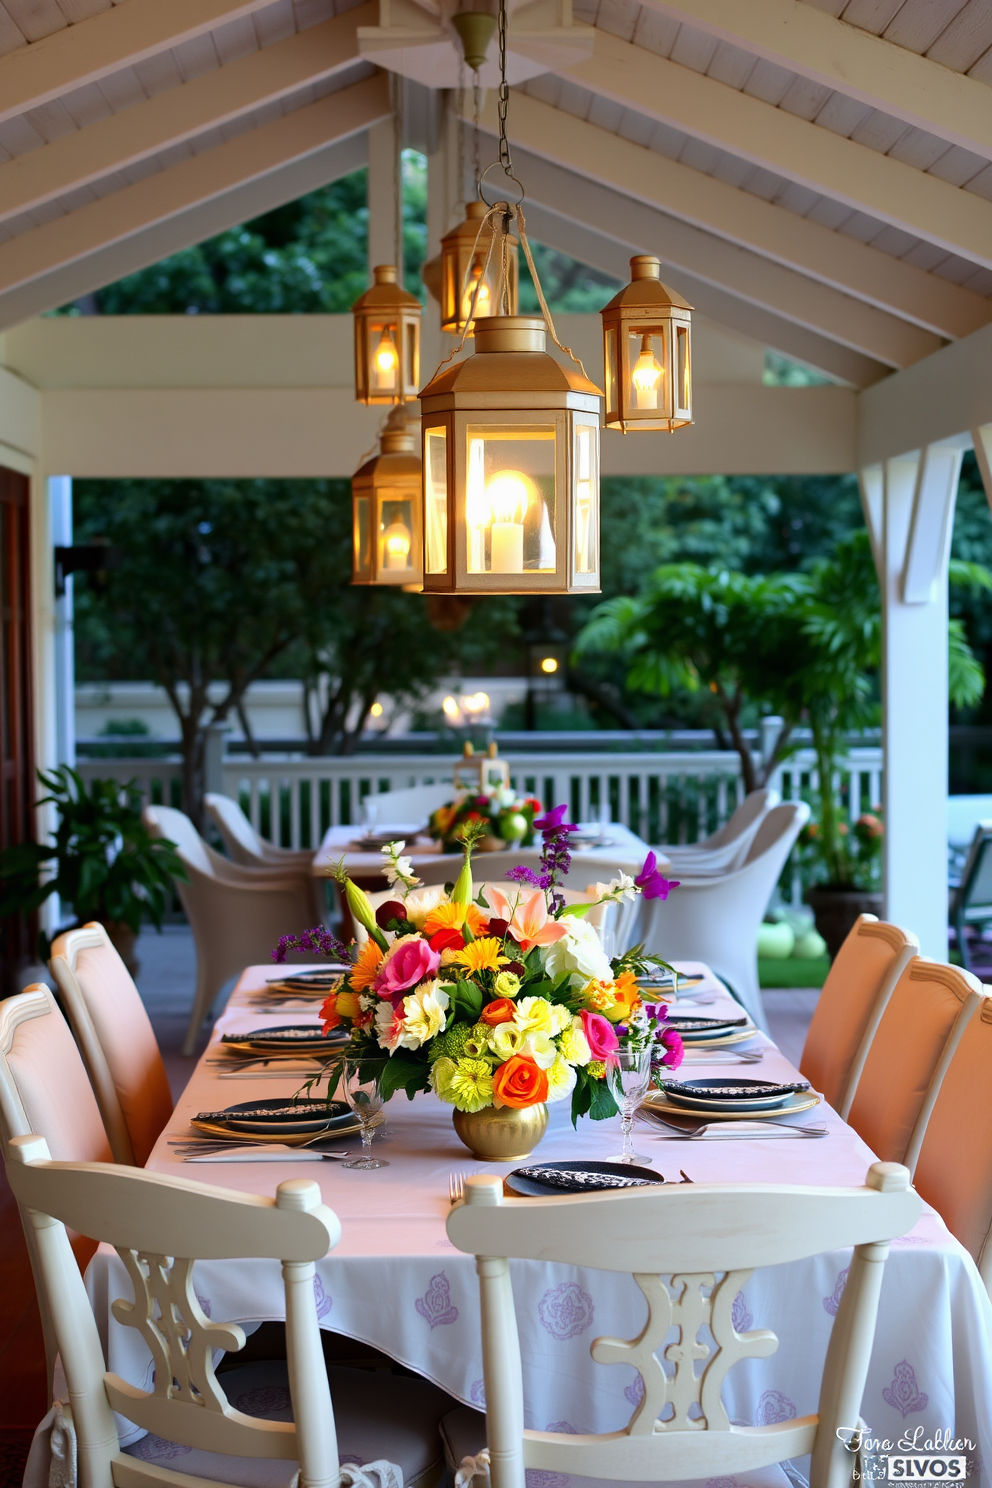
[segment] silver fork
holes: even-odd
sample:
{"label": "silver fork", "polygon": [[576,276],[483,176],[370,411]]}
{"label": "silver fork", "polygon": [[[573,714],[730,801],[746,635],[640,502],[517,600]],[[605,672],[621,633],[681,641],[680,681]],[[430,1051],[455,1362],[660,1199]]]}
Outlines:
{"label": "silver fork", "polygon": [[464,1174],[451,1172],[448,1176],[448,1181],[449,1203],[452,1207],[456,1204],[464,1200]]}
{"label": "silver fork", "polygon": [[[689,1141],[707,1137],[714,1140],[721,1136],[727,1140],[743,1138],[762,1139],[763,1132],[766,1139],[793,1136],[800,1138],[819,1138],[828,1136],[828,1130],[825,1126],[794,1125],[788,1122],[772,1120],[758,1122],[740,1121],[724,1121],[703,1123],[691,1132],[671,1125],[658,1116],[639,1113],[639,1120],[644,1124],[651,1126],[667,1139]],[[771,1126],[777,1130],[770,1131]]]}

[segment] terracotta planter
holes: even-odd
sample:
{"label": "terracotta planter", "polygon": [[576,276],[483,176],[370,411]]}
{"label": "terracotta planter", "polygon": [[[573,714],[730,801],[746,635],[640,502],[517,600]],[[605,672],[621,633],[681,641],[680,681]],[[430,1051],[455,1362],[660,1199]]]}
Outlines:
{"label": "terracotta planter", "polygon": [[491,1106],[474,1113],[453,1111],[453,1124],[457,1135],[477,1160],[498,1162],[513,1161],[527,1158],[544,1135],[549,1120],[546,1105],[538,1104],[524,1109],[505,1106],[498,1109]]}
{"label": "terracotta planter", "polygon": [[806,901],[814,912],[816,928],[826,943],[829,955],[833,960],[860,914],[870,913],[881,917],[883,901],[882,893],[856,889],[837,888],[821,885],[810,889],[806,895]]}

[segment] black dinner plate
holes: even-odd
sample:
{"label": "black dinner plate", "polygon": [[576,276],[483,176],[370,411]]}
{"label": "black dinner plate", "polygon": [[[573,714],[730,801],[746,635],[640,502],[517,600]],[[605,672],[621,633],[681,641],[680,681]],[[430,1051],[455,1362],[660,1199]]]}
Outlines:
{"label": "black dinner plate", "polygon": [[281,1132],[296,1134],[331,1130],[354,1121],[353,1114],[344,1102],[336,1101],[328,1102],[320,1100],[294,1101],[282,1097],[250,1100],[230,1106],[222,1111],[197,1113],[196,1121],[225,1126],[232,1130],[256,1133]]}
{"label": "black dinner plate", "polygon": [[808,1091],[809,1087],[806,1083],[776,1084],[772,1082],[739,1077],[718,1079],[714,1077],[688,1081],[664,1081],[664,1093],[669,1100],[687,1109],[700,1110],[711,1110],[717,1107],[725,1111],[740,1112],[775,1109],[785,1105],[793,1094]]}
{"label": "black dinner plate", "polygon": [[306,1049],[314,1045],[322,1047],[330,1043],[343,1043],[348,1041],[350,1036],[347,1030],[334,1030],[325,1035],[319,1025],[308,1024],[304,1025],[283,1025],[267,1028],[261,1028],[242,1033],[222,1034],[220,1042],[225,1045],[252,1046],[269,1050],[289,1050]]}
{"label": "black dinner plate", "polygon": [[[575,1161],[562,1161],[532,1164],[527,1167],[514,1170],[503,1179],[506,1187],[520,1196],[548,1197],[591,1192],[623,1192],[633,1187],[656,1186],[666,1183],[663,1176],[645,1167],[615,1162]],[[537,1175],[542,1173],[581,1174],[590,1175],[592,1181],[586,1183],[576,1182],[572,1185],[565,1182],[543,1181]],[[596,1178],[626,1178],[635,1181],[619,1186],[609,1182],[595,1182]]]}

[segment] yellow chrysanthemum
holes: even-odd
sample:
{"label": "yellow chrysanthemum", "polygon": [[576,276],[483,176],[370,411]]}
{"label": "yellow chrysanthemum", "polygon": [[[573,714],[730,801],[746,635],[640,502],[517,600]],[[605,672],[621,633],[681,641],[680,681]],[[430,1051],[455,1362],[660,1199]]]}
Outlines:
{"label": "yellow chrysanthemum", "polygon": [[349,978],[352,990],[358,992],[366,989],[371,986],[376,977],[383,958],[383,952],[377,943],[369,937],[362,947]]}
{"label": "yellow chrysanthemum", "polygon": [[458,1059],[446,1083],[446,1094],[443,1098],[460,1110],[472,1113],[491,1105],[493,1091],[492,1068],[485,1060]]}
{"label": "yellow chrysanthemum", "polygon": [[486,970],[498,970],[499,966],[506,964],[510,959],[501,953],[501,942],[495,937],[484,937],[468,943],[463,950],[457,952],[454,958],[455,962],[468,970],[470,974]]}
{"label": "yellow chrysanthemum", "polygon": [[464,904],[443,900],[429,911],[422,926],[424,935],[428,938],[441,929],[450,928],[460,928],[466,923],[472,934],[476,935],[489,921],[477,905],[473,903]]}

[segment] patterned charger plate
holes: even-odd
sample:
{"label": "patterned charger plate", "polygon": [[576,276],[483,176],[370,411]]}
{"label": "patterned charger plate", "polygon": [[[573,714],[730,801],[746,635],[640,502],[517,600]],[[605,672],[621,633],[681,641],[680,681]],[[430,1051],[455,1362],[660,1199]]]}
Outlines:
{"label": "patterned charger plate", "polygon": [[808,1110],[820,1103],[820,1096],[813,1092],[792,1095],[781,1105],[769,1110],[732,1111],[721,1109],[715,1101],[712,1107],[690,1107],[670,1100],[660,1091],[654,1090],[646,1095],[642,1105],[656,1113],[677,1115],[684,1119],[696,1118],[710,1122],[717,1120],[748,1120],[771,1119]]}

